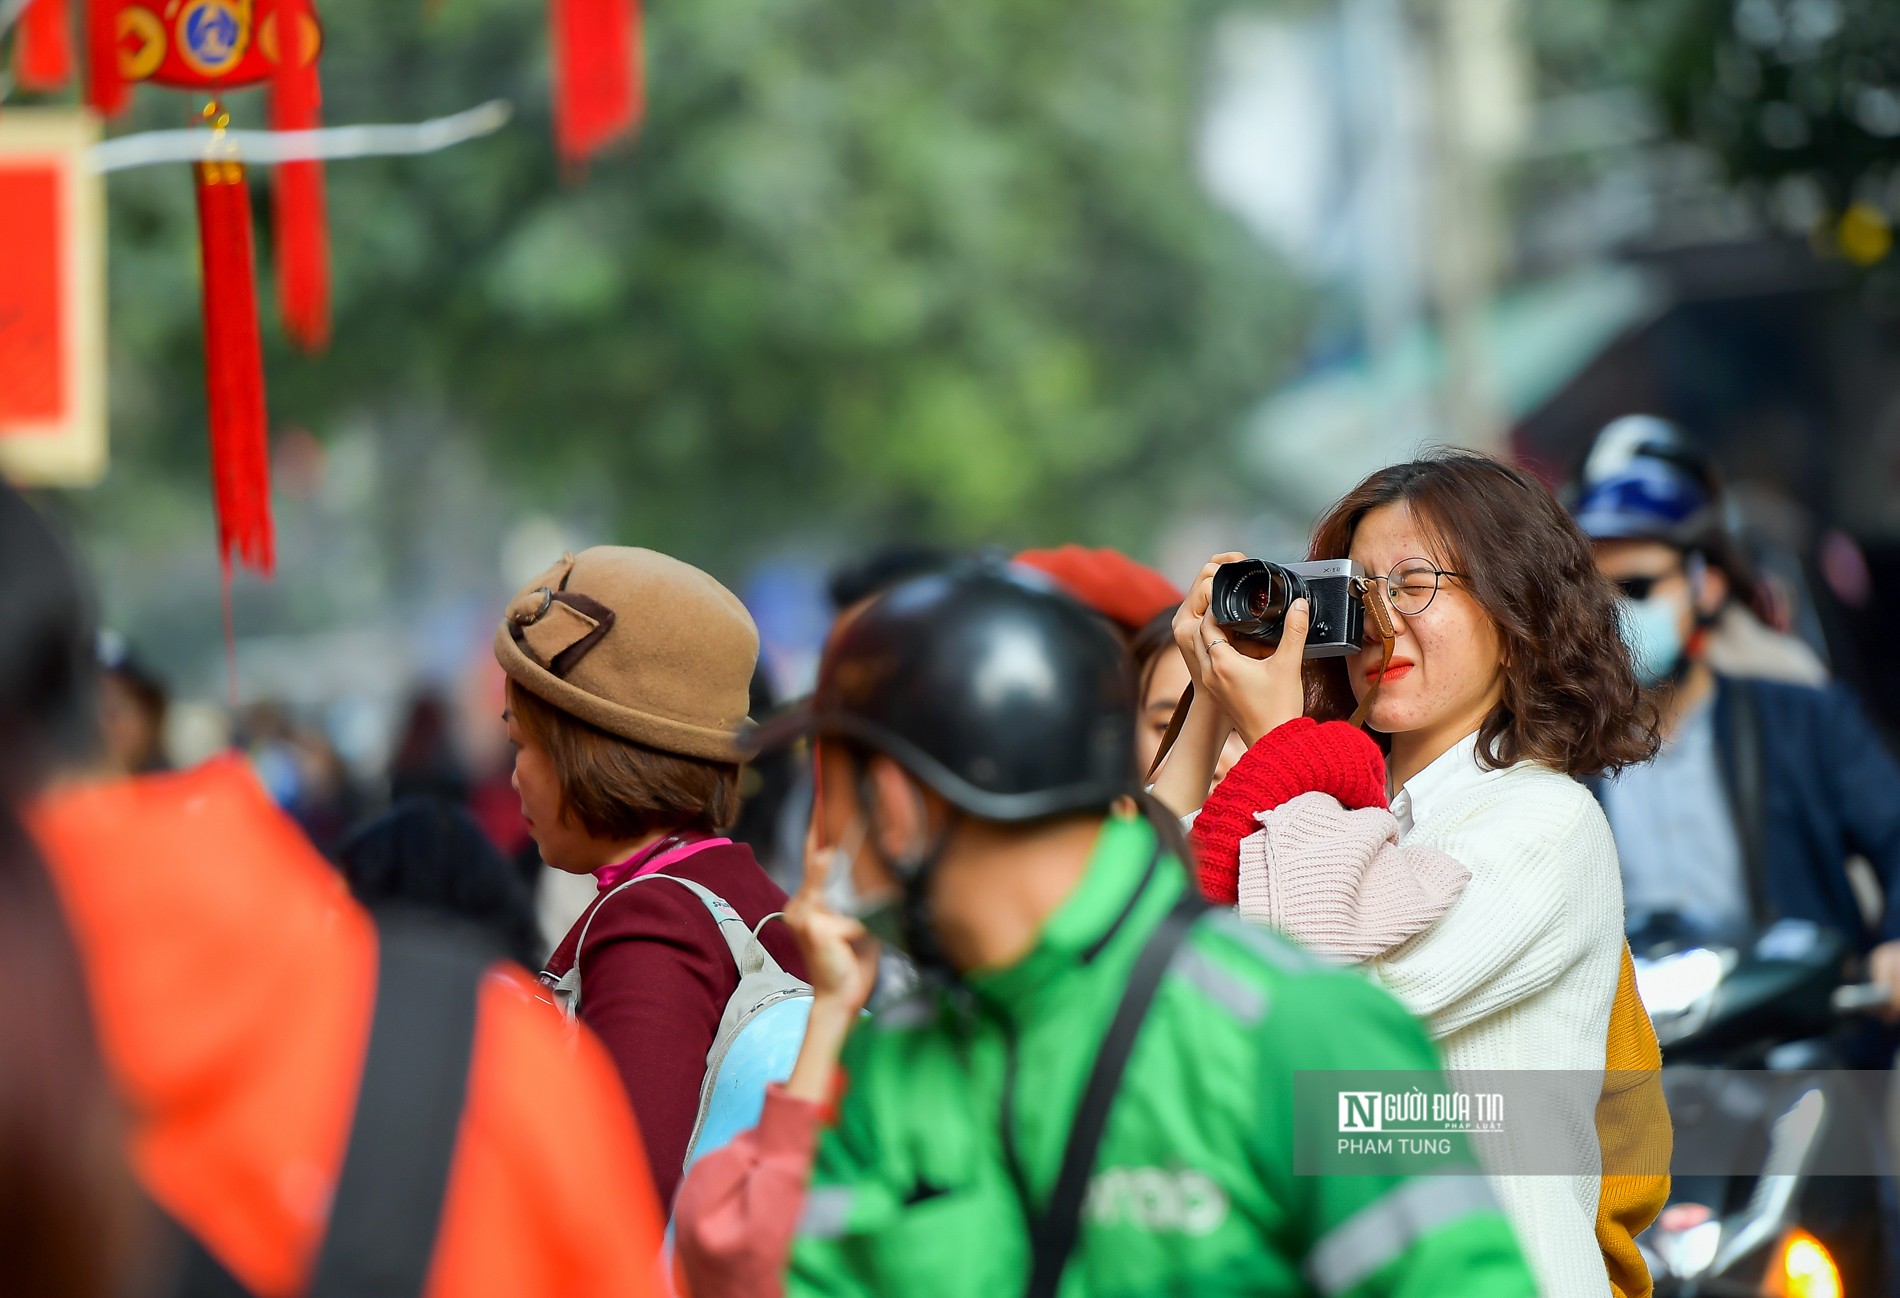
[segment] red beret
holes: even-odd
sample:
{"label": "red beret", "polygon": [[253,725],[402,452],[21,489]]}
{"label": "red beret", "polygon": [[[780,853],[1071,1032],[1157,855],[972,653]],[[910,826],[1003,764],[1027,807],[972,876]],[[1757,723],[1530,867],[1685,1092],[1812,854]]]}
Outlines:
{"label": "red beret", "polygon": [[1180,603],[1184,594],[1162,574],[1111,548],[1091,549],[1072,544],[1053,549],[1023,551],[1014,562],[1047,575],[1072,596],[1130,632],[1138,630],[1160,612]]}

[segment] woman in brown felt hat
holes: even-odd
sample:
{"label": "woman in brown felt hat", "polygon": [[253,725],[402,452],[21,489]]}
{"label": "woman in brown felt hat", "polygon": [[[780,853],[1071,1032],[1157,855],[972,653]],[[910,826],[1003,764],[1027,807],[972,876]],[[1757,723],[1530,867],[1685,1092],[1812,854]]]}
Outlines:
{"label": "woman in brown felt hat", "polygon": [[[564,558],[514,597],[495,639],[495,653],[509,680],[505,718],[515,755],[514,786],[544,862],[558,870],[595,875],[600,892],[549,959],[543,978],[577,998],[579,1015],[602,1039],[615,1059],[635,1110],[662,1204],[670,1204],[695,1123],[707,1056],[739,974],[709,906],[694,890],[661,880],[625,886],[655,874],[690,881],[728,903],[750,929],[788,901],[745,847],[718,835],[738,813],[739,746],[759,642],[754,624],[739,600],[711,577],[680,561],[642,548],[596,547]],[[783,926],[769,924],[760,936],[783,968],[803,977],[803,963]]]}

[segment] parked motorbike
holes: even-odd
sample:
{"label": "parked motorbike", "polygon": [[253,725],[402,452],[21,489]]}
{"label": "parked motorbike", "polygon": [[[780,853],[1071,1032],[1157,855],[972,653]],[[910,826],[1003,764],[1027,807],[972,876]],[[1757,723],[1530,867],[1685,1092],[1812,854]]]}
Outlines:
{"label": "parked motorbike", "polygon": [[[1710,940],[1670,916],[1645,918],[1629,932],[1638,985],[1664,1053],[1663,1086],[1675,1131],[1677,1168],[1667,1207],[1639,1240],[1660,1298],[1832,1298],[1895,1294],[1900,1283],[1900,1217],[1884,1130],[1886,1073],[1849,1073],[1844,1044],[1868,1013],[1888,1003],[1884,988],[1850,981],[1857,962],[1843,936],[1808,922],[1788,920],[1727,940]],[[1880,1176],[1825,1175],[1825,1168],[1878,1169]]]}

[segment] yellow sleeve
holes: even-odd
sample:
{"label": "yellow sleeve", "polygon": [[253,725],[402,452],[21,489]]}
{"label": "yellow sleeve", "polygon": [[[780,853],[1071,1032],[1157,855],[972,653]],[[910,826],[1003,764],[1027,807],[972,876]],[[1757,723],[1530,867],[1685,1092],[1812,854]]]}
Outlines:
{"label": "yellow sleeve", "polygon": [[1671,1180],[1667,1171],[1674,1136],[1660,1081],[1661,1053],[1653,1026],[1637,992],[1632,960],[1626,943],[1608,1031],[1604,1091],[1597,1110],[1597,1128],[1606,1173],[1601,1180],[1596,1232],[1615,1298],[1650,1298],[1653,1283],[1634,1239],[1656,1219],[1667,1199]]}

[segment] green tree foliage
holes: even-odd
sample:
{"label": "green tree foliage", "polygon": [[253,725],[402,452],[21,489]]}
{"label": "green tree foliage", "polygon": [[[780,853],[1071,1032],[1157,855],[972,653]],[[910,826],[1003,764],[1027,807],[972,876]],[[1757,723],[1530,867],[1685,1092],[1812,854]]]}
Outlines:
{"label": "green tree foliage", "polygon": [[[317,360],[268,347],[274,422],[326,435],[367,413],[386,428],[414,409],[468,428],[529,497],[556,508],[579,501],[622,518],[622,535],[730,563],[788,534],[1112,541],[1134,545],[1184,496],[1222,497],[1227,433],[1241,408],[1280,376],[1299,304],[1268,257],[1199,194],[1190,139],[1208,34],[1203,5],[1132,0],[648,0],[650,114],[641,138],[577,176],[561,177],[550,144],[544,4],[528,0],[323,0],[325,113],[331,122],[411,120],[506,95],[522,112],[505,134],[432,157],[344,162],[329,169],[338,308],[333,348]],[[189,179],[179,167],[111,180],[115,429],[122,473],[202,474],[203,437]],[[177,124],[195,107],[178,94],[141,90],[137,125]],[[238,101],[240,125],[262,107]]]}
{"label": "green tree foliage", "polygon": [[1659,50],[1651,81],[1676,131],[1714,149],[1737,178],[1770,180],[1804,175],[1816,181],[1835,212],[1860,197],[1863,181],[1885,181],[1900,147],[1900,7],[1888,0],[1699,0],[1682,4],[1672,39]]}

